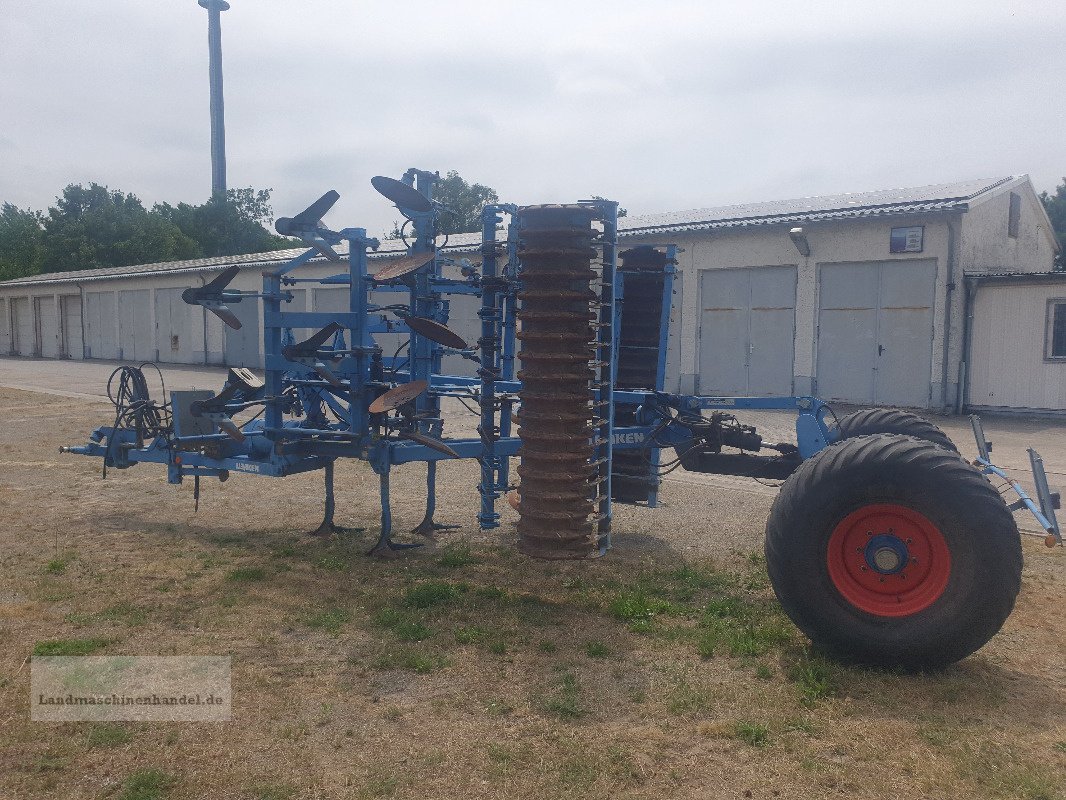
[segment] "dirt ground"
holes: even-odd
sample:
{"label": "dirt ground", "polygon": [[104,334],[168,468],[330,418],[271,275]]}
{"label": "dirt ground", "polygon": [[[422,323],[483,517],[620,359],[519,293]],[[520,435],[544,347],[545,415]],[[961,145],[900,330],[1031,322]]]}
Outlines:
{"label": "dirt ground", "polygon": [[[1066,623],[1061,612],[1066,573],[1063,549],[1047,550],[1039,537],[1022,537],[1026,569],[1017,608],[1002,631],[980,652],[940,674],[912,676],[841,667],[814,654],[776,606],[760,558],[763,525],[776,489],[739,479],[678,473],[664,486],[662,509],[620,508],[613,552],[596,562],[542,564],[514,553],[514,515],[505,505],[503,527],[486,535],[474,526],[476,476],[473,461],[441,465],[439,521],[463,525],[434,545],[389,563],[364,558],[376,521],[377,483],[363,463],[338,466],[338,521],[368,529],[326,542],[304,536],[321,517],[321,476],[205,482],[200,511],[194,514],[191,485],[169,486],[161,469],[145,465],[101,479],[98,461],[57,453],[107,421],[109,405],[87,392],[68,397],[0,387],[0,798],[289,798],[444,797],[959,798],[1061,798],[1066,781]],[[29,658],[45,642],[81,643],[98,654],[227,655],[233,658],[234,720],[226,723],[42,723],[29,720]],[[1066,482],[1066,422],[988,419],[998,461],[1025,472],[1027,443],[1043,451],[1054,484]],[[395,472],[396,526],[403,531],[421,519],[424,471],[413,465]],[[967,422],[950,418],[937,421],[972,455]]]}

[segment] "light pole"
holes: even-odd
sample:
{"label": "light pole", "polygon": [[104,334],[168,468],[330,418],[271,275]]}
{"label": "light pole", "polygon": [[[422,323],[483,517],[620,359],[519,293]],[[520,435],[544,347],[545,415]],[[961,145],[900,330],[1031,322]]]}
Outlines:
{"label": "light pole", "polygon": [[212,181],[212,195],[225,197],[227,189],[226,172],[225,135],[220,15],[222,11],[228,10],[230,6],[226,0],[198,0],[198,4],[207,10],[209,15],[209,59],[211,142]]}

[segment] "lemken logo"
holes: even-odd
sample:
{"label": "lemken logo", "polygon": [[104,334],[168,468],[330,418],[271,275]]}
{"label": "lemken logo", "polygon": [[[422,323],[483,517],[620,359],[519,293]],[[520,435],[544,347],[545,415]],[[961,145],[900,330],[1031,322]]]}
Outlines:
{"label": "lemken logo", "polygon": [[632,432],[626,433],[617,433],[613,434],[613,444],[642,444],[644,440],[644,435],[640,433]]}
{"label": "lemken logo", "polygon": [[233,468],[238,471],[242,471],[252,473],[260,473],[261,469],[259,464],[240,462],[234,462]]}

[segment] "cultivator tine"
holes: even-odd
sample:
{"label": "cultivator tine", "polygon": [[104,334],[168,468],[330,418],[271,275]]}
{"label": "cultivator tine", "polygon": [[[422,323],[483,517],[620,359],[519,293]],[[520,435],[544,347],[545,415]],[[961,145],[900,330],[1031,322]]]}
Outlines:
{"label": "cultivator tine", "polygon": [[216,277],[200,289],[194,291],[200,292],[204,294],[214,293],[218,293],[224,290],[228,285],[240,272],[240,265],[232,265],[226,269]]}
{"label": "cultivator tine", "polygon": [[334,322],[329,324],[305,340],[295,344],[286,349],[296,354],[309,355],[313,355],[332,337],[345,328],[338,323]]}
{"label": "cultivator tine", "polygon": [[430,212],[433,208],[431,201],[413,187],[401,181],[385,176],[376,176],[370,180],[373,188],[392,202],[402,211],[406,210],[418,213]]}
{"label": "cultivator tine", "polygon": [[226,304],[225,299],[234,302],[240,302],[240,296],[232,292],[229,297],[223,294],[227,286],[240,272],[240,265],[232,265],[202,287],[193,287],[186,289],[182,292],[182,300],[186,303],[192,305],[199,305],[217,316],[229,327],[235,329],[241,329],[242,323],[232,312]]}
{"label": "cultivator tine", "polygon": [[454,458],[460,458],[459,454],[444,442],[436,438],[417,431],[402,431],[397,434],[399,438],[416,442],[437,451]]}
{"label": "cultivator tine", "polygon": [[322,219],[339,199],[340,195],[336,190],[330,190],[309,206],[303,211],[293,217],[283,217],[278,219],[275,224],[276,231],[280,234],[288,236],[298,236],[309,229],[313,229],[322,224]]}
{"label": "cultivator tine", "polygon": [[468,348],[467,342],[460,336],[443,324],[427,318],[407,316],[404,320],[410,329],[419,335],[434,342],[451,348],[464,350]]}
{"label": "cultivator tine", "polygon": [[224,324],[233,329],[238,330],[242,328],[241,322],[226,305],[221,305],[215,306],[203,305],[206,309],[221,319]]}
{"label": "cultivator tine", "polygon": [[375,399],[369,406],[369,412],[374,414],[387,412],[413,400],[428,389],[428,383],[422,379],[397,386],[389,390]]}

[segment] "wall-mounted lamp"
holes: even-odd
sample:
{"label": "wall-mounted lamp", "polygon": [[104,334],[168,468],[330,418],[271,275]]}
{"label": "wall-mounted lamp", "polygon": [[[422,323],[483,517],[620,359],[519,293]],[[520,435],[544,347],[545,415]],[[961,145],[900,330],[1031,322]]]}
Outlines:
{"label": "wall-mounted lamp", "polygon": [[802,227],[794,227],[789,232],[789,236],[799,253],[805,257],[809,257],[811,253],[810,245]]}

